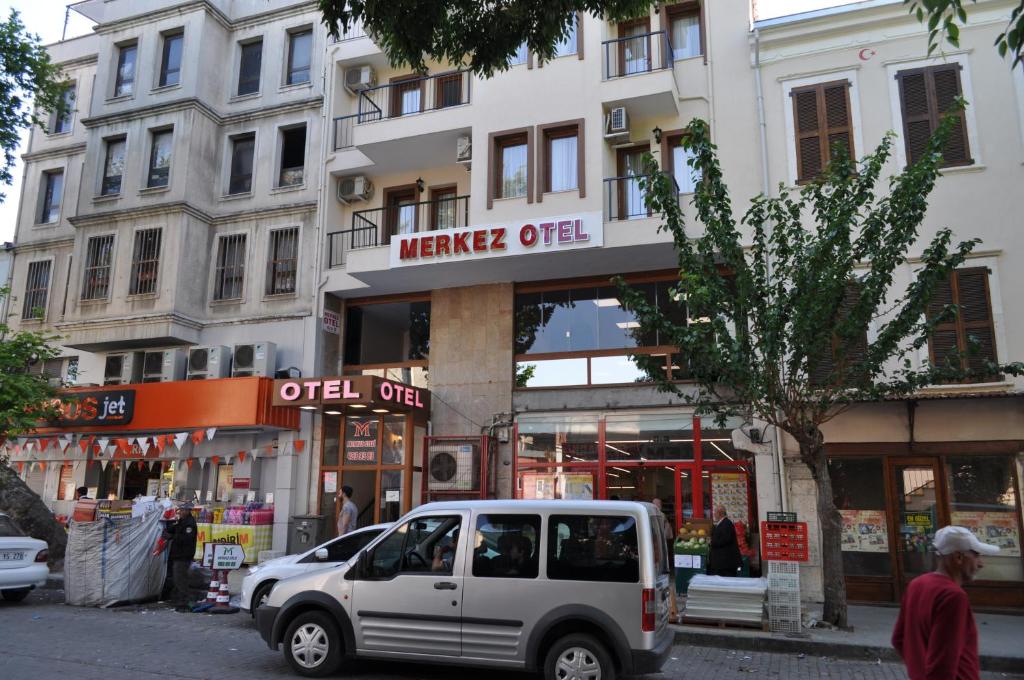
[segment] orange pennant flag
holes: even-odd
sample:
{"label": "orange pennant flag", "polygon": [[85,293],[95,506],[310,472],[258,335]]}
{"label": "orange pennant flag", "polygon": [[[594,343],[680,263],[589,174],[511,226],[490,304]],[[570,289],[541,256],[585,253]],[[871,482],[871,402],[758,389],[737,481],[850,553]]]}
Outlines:
{"label": "orange pennant flag", "polygon": [[215,455],[211,458],[213,465],[218,465],[220,460],[220,457]]}
{"label": "orange pennant flag", "polygon": [[155,446],[158,452],[158,453],[162,454],[167,442],[167,435],[160,435],[154,438]]}
{"label": "orange pennant flag", "polygon": [[304,450],[305,442],[304,440],[296,440],[293,445],[295,452],[300,453]]}
{"label": "orange pennant flag", "polygon": [[186,461],[187,467],[190,468],[193,466],[195,459],[193,458],[187,458]]}
{"label": "orange pennant flag", "polygon": [[191,439],[193,443],[197,445],[201,443],[205,437],[205,430],[196,430],[191,433]]}
{"label": "orange pennant flag", "polygon": [[24,466],[24,462],[18,462],[17,465],[19,473],[19,474],[23,472]]}
{"label": "orange pennant flag", "polygon": [[90,441],[91,443],[91,438],[83,438],[79,440],[79,446],[81,449],[83,454],[86,454],[89,449]]}
{"label": "orange pennant flag", "polygon": [[246,452],[244,451],[240,451],[237,453],[239,460],[239,462],[244,462],[246,456]]}
{"label": "orange pennant flag", "polygon": [[47,462],[45,461],[39,461],[39,466],[42,471],[45,471],[47,466]]}

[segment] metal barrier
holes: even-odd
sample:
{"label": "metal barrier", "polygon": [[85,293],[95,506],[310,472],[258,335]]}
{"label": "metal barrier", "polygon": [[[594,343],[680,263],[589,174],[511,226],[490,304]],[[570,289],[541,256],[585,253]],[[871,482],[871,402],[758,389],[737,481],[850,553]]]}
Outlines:
{"label": "metal barrier", "polygon": [[603,52],[604,80],[641,74],[671,68],[673,64],[673,53],[667,31],[656,31],[602,42]]}
{"label": "metal barrier", "polygon": [[[628,175],[604,179],[604,191],[605,195],[604,208],[606,221],[614,221],[634,219],[640,219],[653,216],[653,212],[647,207],[646,192],[641,185],[642,175]],[[662,173],[670,177],[678,194],[678,185],[675,181],[666,171]]]}
{"label": "metal barrier", "polygon": [[471,79],[468,71],[457,71],[429,76],[409,78],[367,89],[361,92],[359,97],[356,122],[360,124],[436,110],[470,103],[471,96]]}
{"label": "metal barrier", "polygon": [[341,34],[336,38],[332,38],[332,43],[339,43],[366,37],[368,36],[361,21],[354,21],[348,28],[348,30]]}

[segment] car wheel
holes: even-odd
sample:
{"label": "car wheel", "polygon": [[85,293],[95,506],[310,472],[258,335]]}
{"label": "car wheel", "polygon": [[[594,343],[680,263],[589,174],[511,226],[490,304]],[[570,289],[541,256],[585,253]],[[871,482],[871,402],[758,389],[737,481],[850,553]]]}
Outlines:
{"label": "car wheel", "polygon": [[9,589],[1,591],[3,599],[10,602],[19,602],[25,599],[31,590],[31,588],[22,588],[20,589]]}
{"label": "car wheel", "polygon": [[250,603],[250,613],[253,618],[255,618],[256,609],[266,602],[272,589],[276,583],[276,581],[269,581],[258,586],[253,593]]}
{"label": "car wheel", "polygon": [[611,656],[602,644],[592,636],[584,634],[570,634],[559,639],[549,650],[545,658],[544,669],[545,680],[615,680],[616,671]]}
{"label": "car wheel", "polygon": [[301,612],[288,627],[283,641],[284,654],[289,664],[296,673],[306,677],[323,677],[334,673],[342,662],[342,644],[337,625],[329,615],[321,611]]}

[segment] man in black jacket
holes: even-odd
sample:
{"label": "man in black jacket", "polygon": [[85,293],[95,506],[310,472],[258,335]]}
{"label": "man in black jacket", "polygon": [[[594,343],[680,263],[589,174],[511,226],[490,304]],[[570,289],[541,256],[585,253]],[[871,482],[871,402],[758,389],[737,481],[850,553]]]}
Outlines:
{"label": "man in black jacket", "polygon": [[190,612],[188,578],[189,569],[195,553],[197,540],[197,526],[191,511],[192,503],[185,503],[177,508],[177,521],[167,527],[164,533],[164,538],[169,542],[169,559],[174,589],[173,601],[176,606],[176,611]]}
{"label": "man in black jacket", "polygon": [[712,530],[707,574],[712,575],[735,577],[741,565],[741,558],[735,528],[732,522],[728,519],[726,510],[724,506],[715,506],[714,513],[715,524]]}

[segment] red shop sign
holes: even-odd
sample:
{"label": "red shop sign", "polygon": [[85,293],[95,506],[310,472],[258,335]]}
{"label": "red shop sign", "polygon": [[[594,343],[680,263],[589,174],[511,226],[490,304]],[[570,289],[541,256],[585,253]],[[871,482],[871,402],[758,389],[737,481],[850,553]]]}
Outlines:
{"label": "red shop sign", "polygon": [[761,521],[761,561],[789,561],[804,562],[808,561],[808,530],[806,522],[775,522]]}
{"label": "red shop sign", "polygon": [[232,480],[232,489],[249,489],[251,482],[251,478],[234,477]]}

